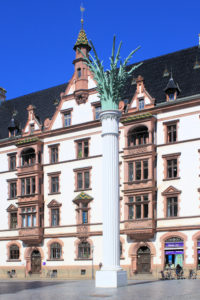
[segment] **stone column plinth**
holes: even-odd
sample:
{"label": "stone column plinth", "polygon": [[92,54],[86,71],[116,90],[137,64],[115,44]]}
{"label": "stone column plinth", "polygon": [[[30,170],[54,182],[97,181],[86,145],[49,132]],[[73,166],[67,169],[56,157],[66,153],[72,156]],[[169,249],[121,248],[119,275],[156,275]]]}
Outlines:
{"label": "stone column plinth", "polygon": [[119,144],[118,140],[119,132],[119,120],[121,113],[117,110],[109,110],[101,112],[100,117],[102,124],[102,133],[103,155],[103,197],[102,201],[103,217],[103,266],[101,270],[96,272],[96,287],[115,287],[122,286],[127,284],[127,274],[120,266],[120,233],[119,229],[120,224],[119,213]]}

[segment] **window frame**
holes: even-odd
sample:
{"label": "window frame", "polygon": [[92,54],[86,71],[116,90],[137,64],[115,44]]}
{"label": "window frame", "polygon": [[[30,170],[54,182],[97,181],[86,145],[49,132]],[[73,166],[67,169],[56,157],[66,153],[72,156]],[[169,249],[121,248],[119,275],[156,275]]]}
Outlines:
{"label": "window frame", "polygon": [[[67,128],[71,126],[72,124],[72,114],[73,108],[68,108],[70,109],[63,110],[61,111],[62,117],[62,126],[63,128]],[[69,118],[70,120],[69,124],[66,125],[66,120],[65,116],[67,116],[66,115],[71,117]]]}
{"label": "window frame", "polygon": [[[169,122],[163,122],[164,128],[165,137],[165,141],[163,141],[167,144],[171,144],[174,143],[178,141],[178,129],[179,119],[175,119],[177,120],[167,121]],[[175,126],[175,131],[174,131],[171,129],[170,131],[171,126],[172,127]],[[172,138],[169,138],[169,134],[173,135],[172,136]],[[175,132],[175,135],[174,133]]]}
{"label": "window frame", "polygon": [[9,199],[17,199],[17,179],[13,180],[9,180],[8,182],[9,186]]}
{"label": "window frame", "polygon": [[[17,209],[16,211],[12,211],[8,212],[10,213],[10,223],[9,221],[10,225],[10,229],[17,229],[18,225],[18,220]],[[16,222],[13,222],[13,218],[12,215],[15,214],[16,214]],[[15,224],[15,226],[12,225]]]}
{"label": "window frame", "polygon": [[[91,171],[92,167],[84,167],[86,168],[81,168],[75,169],[73,170],[75,174],[75,191],[78,191],[91,190]],[[86,174],[88,174],[88,185],[86,188]],[[82,183],[80,187],[79,185],[80,179]],[[81,177],[79,176],[80,174],[81,176]]]}
{"label": "window frame", "polygon": [[[141,194],[131,195],[127,196],[127,203],[126,201],[127,209],[127,218],[129,221],[132,220],[145,220],[151,218],[149,217],[150,211],[150,197],[149,193],[144,193],[146,194]],[[146,205],[148,206],[148,214],[145,218],[144,215],[145,209],[143,208],[147,206]],[[140,212],[140,217],[137,217],[137,211]],[[130,219],[130,212],[131,210],[131,215],[132,217]],[[147,197],[146,201],[145,198],[145,197]],[[140,197],[140,201],[139,199]]]}
{"label": "window frame", "polygon": [[[171,196],[166,198],[167,204],[167,209],[166,216],[167,218],[178,217],[178,196]],[[169,213],[169,202],[171,199],[172,203],[170,203],[170,210],[171,210],[173,211]],[[175,213],[175,206],[176,208],[176,216]],[[174,201],[175,200],[177,201]]]}
{"label": "window frame", "polygon": [[21,219],[21,228],[33,228],[38,227],[37,220],[37,210],[36,205],[31,206],[21,207],[20,213]]}
{"label": "window frame", "polygon": [[[17,152],[13,152],[15,153],[10,153],[6,156],[8,156],[8,170],[11,171],[16,171],[17,167]],[[11,165],[13,164],[12,160],[14,157],[14,167]]]}
{"label": "window frame", "polygon": [[[9,247],[9,260],[16,261],[16,260],[20,260],[20,251],[19,246],[13,243],[13,245],[12,243]],[[13,253],[10,251],[17,251],[17,255],[15,252],[14,255],[14,256],[18,256],[16,257],[12,257]],[[18,249],[11,250],[13,249],[10,249],[14,247]]]}
{"label": "window frame", "polygon": [[[57,172],[47,173],[49,180],[49,191],[48,195],[60,194],[61,187],[60,182],[61,171],[59,171]],[[57,185],[58,183],[58,185],[55,191],[53,189],[53,183],[54,185],[53,181],[54,179],[52,178],[58,178]]]}
{"label": "window frame", "polygon": [[[128,166],[128,183],[132,183],[136,182],[149,180],[149,158],[140,160],[135,160],[129,161],[127,162]],[[145,167],[145,163],[147,162],[147,167]],[[145,172],[148,175],[144,177]],[[132,180],[129,179],[133,178],[132,179]]]}
{"label": "window frame", "polygon": [[143,98],[139,98],[138,101],[138,108],[139,112],[140,110],[144,110],[145,106],[145,99]]}
{"label": "window frame", "polygon": [[[78,249],[77,254],[78,254],[77,256],[79,260],[86,260],[91,259],[92,252],[92,248],[90,243],[86,240],[87,241],[80,241],[78,244],[77,251]],[[81,245],[85,244],[85,246],[83,246]],[[89,252],[88,250],[89,248]]]}
{"label": "window frame", "polygon": [[[62,258],[62,246],[59,242],[55,241],[51,243],[50,246],[50,260],[61,260]],[[59,247],[57,247],[53,248],[53,245],[57,245],[55,246],[59,245]],[[59,250],[59,252],[56,250],[60,249]],[[55,253],[55,258],[54,256]],[[59,255],[57,254],[59,253]]]}
{"label": "window frame", "polygon": [[[50,145],[48,146],[49,150],[49,160],[51,164],[55,164],[55,163],[59,162],[59,148],[60,144],[59,143],[57,144]],[[56,153],[53,153],[54,149]]]}
{"label": "window frame", "polygon": [[[87,138],[76,140],[75,139],[76,149],[76,158],[79,159],[85,158],[89,158],[90,154],[89,150],[90,148],[90,139],[89,137]],[[87,154],[86,156],[85,149],[85,143],[87,143]],[[82,148],[80,150],[79,152],[79,148]],[[79,146],[80,144],[80,147]]]}
{"label": "window frame", "polygon": [[[177,153],[175,153],[162,155],[163,161],[164,159],[164,176],[163,181],[169,180],[173,180],[180,179],[180,160],[181,152]],[[169,172],[171,172],[171,176],[169,176]],[[169,161],[171,164],[171,166],[169,166]],[[174,163],[176,160],[176,164]],[[176,172],[176,176],[174,176],[175,174]]]}
{"label": "window frame", "polygon": [[[97,120],[96,121],[100,120],[100,116],[99,115],[101,112],[102,107],[101,109],[101,102],[99,101],[98,101],[91,103],[91,104],[93,108],[93,120]],[[99,109],[98,113],[97,110],[97,109]]]}
{"label": "window frame", "polygon": [[24,197],[31,196],[36,194],[36,188],[37,190],[36,183],[36,176],[32,176],[30,177],[25,177],[20,179],[21,193],[21,195],[19,196]]}

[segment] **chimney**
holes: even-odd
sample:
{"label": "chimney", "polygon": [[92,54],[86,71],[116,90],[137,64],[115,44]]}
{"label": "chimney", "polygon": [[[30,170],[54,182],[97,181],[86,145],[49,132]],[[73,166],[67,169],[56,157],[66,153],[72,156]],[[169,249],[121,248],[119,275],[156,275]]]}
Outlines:
{"label": "chimney", "polygon": [[1,87],[0,88],[0,104],[6,100],[6,93],[7,91]]}

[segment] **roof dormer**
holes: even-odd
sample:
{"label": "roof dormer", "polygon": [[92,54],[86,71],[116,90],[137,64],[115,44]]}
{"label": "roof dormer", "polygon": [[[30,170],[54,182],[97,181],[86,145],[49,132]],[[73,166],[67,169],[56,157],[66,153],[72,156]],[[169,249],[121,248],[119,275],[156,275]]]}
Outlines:
{"label": "roof dormer", "polygon": [[145,88],[144,79],[141,75],[139,75],[136,80],[136,91],[132,99],[128,109],[128,112],[133,112],[149,108],[154,107],[154,103],[155,99],[151,97],[151,96]]}

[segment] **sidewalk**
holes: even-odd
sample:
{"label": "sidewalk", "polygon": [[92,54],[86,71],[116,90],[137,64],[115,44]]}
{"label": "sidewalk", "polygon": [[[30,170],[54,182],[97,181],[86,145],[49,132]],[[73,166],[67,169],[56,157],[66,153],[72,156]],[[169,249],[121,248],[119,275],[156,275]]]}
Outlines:
{"label": "sidewalk", "polygon": [[129,281],[127,286],[116,289],[105,289],[95,288],[95,284],[94,281],[55,281],[57,280],[49,281],[18,281],[6,280],[0,282],[0,300],[75,300],[96,300],[100,299],[117,300],[121,299],[130,300],[180,300],[200,300],[199,286],[200,280],[185,280],[154,281]]}

